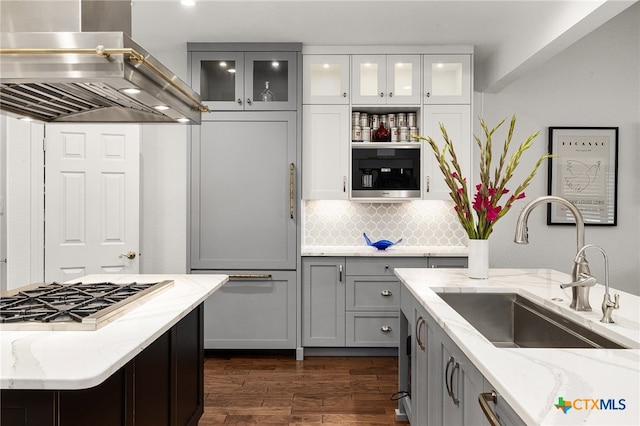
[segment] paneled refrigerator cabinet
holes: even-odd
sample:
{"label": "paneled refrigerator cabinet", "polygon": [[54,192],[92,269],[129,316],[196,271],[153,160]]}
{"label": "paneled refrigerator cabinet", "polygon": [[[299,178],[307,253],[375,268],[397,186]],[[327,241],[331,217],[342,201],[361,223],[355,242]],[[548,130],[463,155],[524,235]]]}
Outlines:
{"label": "paneled refrigerator cabinet", "polygon": [[[244,63],[242,81],[263,82],[273,90],[273,94],[251,94],[251,102],[263,110],[224,111],[205,114],[201,125],[192,127],[191,149],[190,232],[190,268],[192,273],[224,273],[230,276],[229,282],[205,301],[204,322],[204,349],[295,349],[297,342],[297,326],[296,315],[298,290],[299,238],[299,171],[300,115],[296,106],[301,104],[298,91],[300,52],[300,44],[247,44],[189,43],[191,76],[213,96],[212,102],[226,98],[226,91],[238,86],[228,80],[238,78],[239,68],[234,73],[227,70],[232,64],[227,58],[242,57],[234,64]],[[252,65],[248,66],[249,58],[257,58]]]}

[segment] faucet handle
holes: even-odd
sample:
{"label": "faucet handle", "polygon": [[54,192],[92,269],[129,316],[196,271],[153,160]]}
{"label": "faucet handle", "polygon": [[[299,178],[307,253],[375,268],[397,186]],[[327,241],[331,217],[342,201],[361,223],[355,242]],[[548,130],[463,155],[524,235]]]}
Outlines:
{"label": "faucet handle", "polygon": [[569,287],[573,287],[582,286],[591,287],[595,285],[597,281],[595,277],[586,273],[580,273],[578,281],[564,284],[560,284],[560,288],[564,289]]}

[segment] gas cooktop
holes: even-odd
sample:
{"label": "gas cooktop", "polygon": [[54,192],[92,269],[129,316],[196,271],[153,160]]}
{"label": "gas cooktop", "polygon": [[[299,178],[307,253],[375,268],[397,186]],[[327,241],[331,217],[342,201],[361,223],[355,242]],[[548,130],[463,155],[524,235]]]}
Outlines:
{"label": "gas cooktop", "polygon": [[18,289],[15,294],[0,297],[0,330],[95,330],[143,303],[153,295],[173,284],[171,280],[153,283],[136,283],[118,284],[109,282],[62,284],[55,283],[45,284],[35,284],[25,288]]}

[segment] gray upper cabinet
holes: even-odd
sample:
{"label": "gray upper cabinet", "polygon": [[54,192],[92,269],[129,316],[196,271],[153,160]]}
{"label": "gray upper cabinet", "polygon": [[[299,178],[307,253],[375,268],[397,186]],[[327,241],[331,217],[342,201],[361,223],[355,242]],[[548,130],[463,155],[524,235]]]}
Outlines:
{"label": "gray upper cabinet", "polygon": [[[200,94],[204,104],[214,111],[262,111],[297,110],[297,52],[241,52],[223,51],[219,52],[205,51],[191,51],[191,79],[193,89]],[[206,114],[202,119],[207,120]]]}
{"label": "gray upper cabinet", "polygon": [[191,269],[233,269],[250,270],[269,269],[296,270],[296,224],[298,213],[296,206],[296,117],[296,112],[247,112],[241,113],[221,112],[215,114],[213,119],[203,121],[202,125],[193,127],[192,153],[191,208]]}

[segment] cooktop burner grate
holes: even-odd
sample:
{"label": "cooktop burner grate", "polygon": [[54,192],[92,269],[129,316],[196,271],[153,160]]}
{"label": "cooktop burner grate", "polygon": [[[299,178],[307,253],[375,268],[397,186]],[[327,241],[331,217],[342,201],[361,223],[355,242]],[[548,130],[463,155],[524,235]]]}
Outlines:
{"label": "cooktop burner grate", "polygon": [[56,329],[60,330],[97,329],[103,323],[121,315],[131,302],[145,298],[173,283],[171,280],[153,283],[136,283],[118,284],[109,282],[93,283],[60,284],[54,283],[35,286],[22,290],[13,295],[0,297],[0,328],[17,330],[30,329]]}

